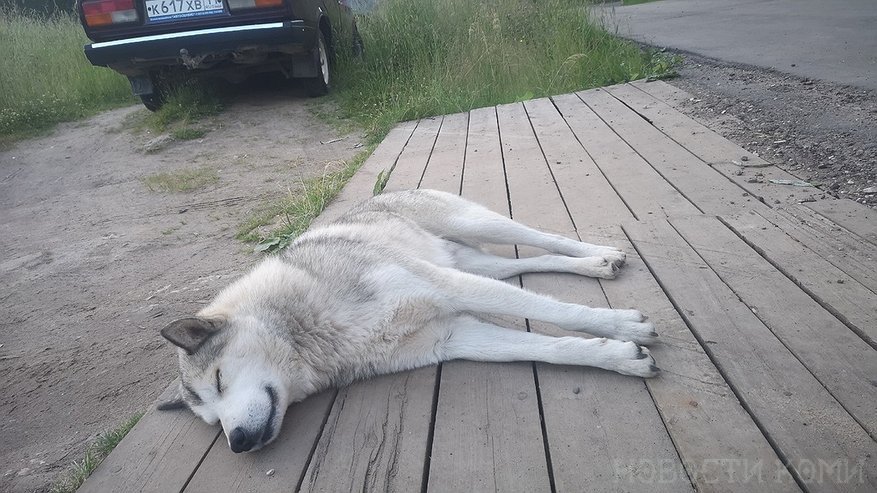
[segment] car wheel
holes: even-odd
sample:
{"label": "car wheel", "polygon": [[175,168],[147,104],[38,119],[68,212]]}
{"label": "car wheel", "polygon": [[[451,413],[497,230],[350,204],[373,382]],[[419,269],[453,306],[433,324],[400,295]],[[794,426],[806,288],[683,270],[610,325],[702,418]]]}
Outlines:
{"label": "car wheel", "polygon": [[320,31],[318,36],[315,57],[315,62],[317,66],[318,77],[307,79],[306,83],[309,96],[315,97],[324,95],[329,92],[330,84],[330,59],[328,50],[323,33]]}
{"label": "car wheel", "polygon": [[160,93],[154,93],[147,95],[141,95],[139,96],[144,106],[150,111],[155,112],[159,110],[162,106],[164,102],[162,97]]}

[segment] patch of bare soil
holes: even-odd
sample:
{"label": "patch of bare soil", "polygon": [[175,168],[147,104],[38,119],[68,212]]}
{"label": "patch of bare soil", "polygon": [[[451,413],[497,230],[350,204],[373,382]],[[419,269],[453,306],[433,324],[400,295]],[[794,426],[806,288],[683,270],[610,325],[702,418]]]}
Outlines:
{"label": "patch of bare soil", "polygon": [[678,106],[680,110],[696,118],[720,134],[836,197],[847,198],[872,207],[877,206],[877,95],[873,91],[799,77],[761,68],[731,64],[685,53],[679,78],[672,80],[672,84],[690,93],[694,97]]}
{"label": "patch of bare soil", "polygon": [[[302,180],[336,168],[359,152],[360,134],[343,135],[313,114],[313,102],[290,89],[250,86],[250,94],[236,96],[224,113],[197,125],[210,130],[199,140],[173,141],[127,127],[147,112],[139,107],[121,108],[82,122],[63,125],[49,137],[23,142],[0,154],[0,304],[3,314],[0,320],[0,434],[0,492],[46,491],[73,460],[80,460],[90,439],[146,408],[176,375],[176,355],[157,331],[173,319],[192,314],[223,287],[260,258],[234,237],[240,224],[261,205],[299,190]],[[199,188],[185,193],[151,191],[142,180],[155,174],[206,169],[211,179]]]}

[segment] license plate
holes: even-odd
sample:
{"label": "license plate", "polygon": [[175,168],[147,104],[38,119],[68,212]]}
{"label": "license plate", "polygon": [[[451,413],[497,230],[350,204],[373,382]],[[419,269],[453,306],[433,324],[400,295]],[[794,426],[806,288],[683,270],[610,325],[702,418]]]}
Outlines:
{"label": "license plate", "polygon": [[150,22],[176,20],[208,15],[218,14],[224,12],[222,0],[145,0],[145,9]]}

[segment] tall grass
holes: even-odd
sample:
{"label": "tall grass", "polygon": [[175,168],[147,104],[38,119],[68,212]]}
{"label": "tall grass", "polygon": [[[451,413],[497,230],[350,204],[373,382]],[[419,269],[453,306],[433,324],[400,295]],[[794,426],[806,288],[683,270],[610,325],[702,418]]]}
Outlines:
{"label": "tall grass", "polygon": [[655,75],[660,55],[643,51],[632,43],[616,38],[599,27],[589,16],[587,5],[580,0],[381,0],[373,10],[357,20],[367,54],[361,61],[345,56],[346,50],[341,51],[336,78],[338,93],[343,108],[380,139],[396,121],[467,110],[473,108],[562,93]]}
{"label": "tall grass", "polygon": [[134,102],[127,80],[110,69],[92,66],[84,56],[83,47],[88,41],[77,18],[71,14],[59,13],[49,16],[30,15],[17,9],[1,8],[0,13],[0,45],[4,48],[0,59],[0,137],[24,135],[50,127],[56,123],[86,116],[111,107]]}

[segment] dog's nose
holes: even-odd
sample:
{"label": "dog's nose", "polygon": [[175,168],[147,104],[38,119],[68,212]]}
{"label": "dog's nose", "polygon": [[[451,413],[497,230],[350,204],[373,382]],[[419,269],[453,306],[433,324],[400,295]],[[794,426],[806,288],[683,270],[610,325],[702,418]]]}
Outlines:
{"label": "dog's nose", "polygon": [[229,435],[229,442],[231,450],[236,453],[245,452],[251,450],[255,444],[256,440],[253,436],[249,435],[242,428],[238,427],[233,429]]}

